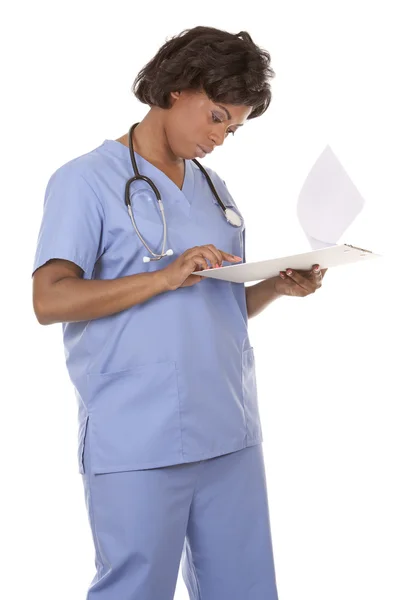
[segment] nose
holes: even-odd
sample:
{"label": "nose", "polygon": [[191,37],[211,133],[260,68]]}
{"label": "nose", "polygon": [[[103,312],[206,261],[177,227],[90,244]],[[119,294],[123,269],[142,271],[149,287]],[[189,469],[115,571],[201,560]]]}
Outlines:
{"label": "nose", "polygon": [[224,141],[225,141],[226,135],[219,132],[219,130],[217,131],[212,131],[209,136],[209,138],[214,145],[219,146],[223,145]]}

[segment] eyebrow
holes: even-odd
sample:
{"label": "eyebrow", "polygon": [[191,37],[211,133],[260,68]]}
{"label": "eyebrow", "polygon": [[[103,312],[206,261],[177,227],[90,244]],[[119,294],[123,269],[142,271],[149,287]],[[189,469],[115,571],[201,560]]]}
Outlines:
{"label": "eyebrow", "polygon": [[[216,106],[222,109],[226,114],[228,118],[228,120],[232,120],[231,114],[230,113],[227,108],[219,104],[216,104]],[[244,125],[242,124],[237,124],[234,126],[238,127],[242,127]]]}

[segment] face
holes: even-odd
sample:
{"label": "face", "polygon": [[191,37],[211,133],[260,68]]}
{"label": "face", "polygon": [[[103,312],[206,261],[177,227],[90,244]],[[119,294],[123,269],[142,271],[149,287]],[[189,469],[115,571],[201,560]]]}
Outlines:
{"label": "face", "polygon": [[180,92],[171,92],[172,107],[165,112],[165,129],[169,145],[174,155],[184,159],[202,158],[218,146],[222,145],[226,138],[233,136],[248,118],[252,108],[244,105],[219,104],[209,99],[205,93],[192,90],[188,90]]}

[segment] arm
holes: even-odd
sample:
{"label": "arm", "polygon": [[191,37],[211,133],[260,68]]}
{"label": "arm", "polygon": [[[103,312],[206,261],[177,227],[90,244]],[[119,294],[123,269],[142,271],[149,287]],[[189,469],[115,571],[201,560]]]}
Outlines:
{"label": "arm", "polygon": [[280,277],[274,277],[260,282],[257,284],[250,286],[246,286],[245,290],[246,294],[246,299],[248,318],[254,317],[267,307],[272,302],[281,296],[281,294],[277,293],[275,289],[275,282]]}
{"label": "arm", "polygon": [[43,325],[61,322],[85,321],[110,315],[124,310],[135,304],[139,304],[164,291],[164,283],[156,273],[142,273],[113,280],[94,280],[92,276],[95,264],[104,251],[106,246],[105,215],[104,206],[89,183],[83,177],[75,160],[59,168],[51,177],[46,187],[42,219],[39,232],[33,268],[33,299],[34,311],[38,321]]}
{"label": "arm", "polygon": [[82,278],[83,270],[72,262],[54,258],[35,272],[33,279],[33,301],[34,311],[39,323],[43,325],[47,325],[59,322],[70,322],[85,321],[108,316],[127,309],[136,304],[140,304],[157,295],[167,291],[168,287],[165,279],[160,271],[137,274],[116,279],[106,280],[87,280]]}
{"label": "arm", "polygon": [[246,300],[248,316],[249,318],[258,314],[270,303],[281,296],[304,297],[314,293],[321,287],[323,278],[327,269],[320,269],[320,265],[314,265],[310,271],[288,269],[284,272],[280,272],[280,276],[273,277],[265,280],[257,284],[246,288]]}
{"label": "arm", "polygon": [[86,321],[108,316],[128,309],[135,305],[140,304],[161,293],[195,285],[204,278],[191,274],[198,268],[207,267],[207,260],[214,264],[218,261],[226,260],[231,261],[241,259],[218,249],[214,254],[210,245],[190,248],[168,265],[156,271],[125,276],[120,278],[103,280],[83,279],[84,270],[72,261],[63,259],[51,259],[35,270],[33,277],[33,297],[34,311],[39,322],[45,325],[60,322],[69,322]]}

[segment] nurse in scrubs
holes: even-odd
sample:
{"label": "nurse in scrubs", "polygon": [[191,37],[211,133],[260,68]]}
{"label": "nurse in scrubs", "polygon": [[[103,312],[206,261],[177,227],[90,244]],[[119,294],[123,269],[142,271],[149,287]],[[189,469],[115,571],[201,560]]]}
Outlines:
{"label": "nurse in scrubs", "polygon": [[[150,108],[139,124],[117,139],[106,139],[97,147],[57,168],[48,181],[33,269],[33,300],[35,313],[40,324],[62,323],[66,362],[78,404],[78,470],[82,476],[89,522],[94,542],[96,572],[87,592],[87,600],[172,600],[180,566],[191,600],[278,600],[275,575],[256,385],[254,351],[248,335],[248,320],[282,295],[307,296],[320,287],[324,273],[316,266],[309,272],[288,271],[250,287],[191,274],[201,270],[245,261],[245,220],[221,177],[213,169],[205,169],[223,205],[218,200],[198,162],[251,120],[265,113],[271,99],[269,80],[274,76],[268,53],[257,46],[246,31],[235,34],[207,27],[186,30],[165,43],[132,84],[135,97]],[[156,193],[145,178],[126,183],[134,177],[133,156],[139,173],[154,184],[164,207],[166,244],[163,251],[164,221]],[[225,216],[234,214],[233,224]]]}

